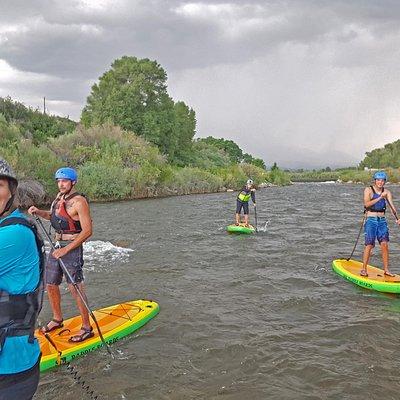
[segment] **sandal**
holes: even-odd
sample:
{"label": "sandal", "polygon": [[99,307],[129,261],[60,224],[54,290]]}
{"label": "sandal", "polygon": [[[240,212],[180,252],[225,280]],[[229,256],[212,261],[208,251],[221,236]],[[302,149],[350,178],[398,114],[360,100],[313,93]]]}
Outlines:
{"label": "sandal", "polygon": [[395,274],[390,273],[389,271],[385,271],[384,274],[385,276],[394,277],[395,277]]}
{"label": "sandal", "polygon": [[[59,320],[57,320],[53,318],[44,326],[39,330],[43,333],[48,333],[52,331],[63,327],[63,319]],[[53,321],[56,325],[53,325],[50,329],[49,327],[49,323],[50,325]]]}
{"label": "sandal", "polygon": [[94,336],[93,329],[93,327],[87,328],[81,327],[81,330],[84,332],[70,337],[68,341],[72,343],[78,343],[90,338]]}
{"label": "sandal", "polygon": [[368,277],[368,274],[366,270],[362,269],[360,272],[360,276],[367,277]]}

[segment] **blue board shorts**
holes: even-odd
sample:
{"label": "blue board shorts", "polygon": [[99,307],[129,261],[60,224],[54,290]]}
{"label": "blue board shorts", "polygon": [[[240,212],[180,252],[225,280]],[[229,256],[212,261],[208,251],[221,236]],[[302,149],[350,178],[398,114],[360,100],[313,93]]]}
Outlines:
{"label": "blue board shorts", "polygon": [[[84,280],[83,269],[83,247],[79,246],[69,252],[61,258],[66,268],[72,277],[75,283],[79,283]],[[59,260],[55,259],[52,255],[52,253],[50,253],[47,260],[45,274],[45,280],[46,284],[57,285],[61,284],[64,273],[61,267]],[[66,275],[66,281],[70,284],[72,283]]]}
{"label": "blue board shorts", "polygon": [[249,207],[248,202],[243,202],[237,199],[237,202],[236,213],[239,214],[241,213],[241,209],[243,208],[244,214],[247,215],[249,214]]}
{"label": "blue board shorts", "polygon": [[368,217],[364,226],[365,246],[370,245],[375,246],[375,242],[377,239],[380,245],[383,242],[389,242],[389,232],[386,219],[385,217]]}

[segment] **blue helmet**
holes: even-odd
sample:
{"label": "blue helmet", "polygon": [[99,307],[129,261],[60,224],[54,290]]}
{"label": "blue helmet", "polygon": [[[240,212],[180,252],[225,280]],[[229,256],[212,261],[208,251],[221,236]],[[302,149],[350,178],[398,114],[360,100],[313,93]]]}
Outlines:
{"label": "blue helmet", "polygon": [[75,169],[68,167],[65,167],[58,169],[55,174],[55,178],[56,180],[61,179],[65,179],[70,180],[73,182],[77,182],[78,178],[78,175]]}
{"label": "blue helmet", "polygon": [[374,180],[382,179],[386,181],[387,181],[387,174],[383,171],[379,171],[375,173],[373,177]]}

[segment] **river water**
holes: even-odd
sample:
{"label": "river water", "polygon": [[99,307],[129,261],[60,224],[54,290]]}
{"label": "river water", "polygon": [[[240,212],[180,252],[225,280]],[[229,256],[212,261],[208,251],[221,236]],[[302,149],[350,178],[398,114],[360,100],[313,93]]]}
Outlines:
{"label": "river water", "polygon": [[[235,400],[258,399],[399,399],[399,366],[400,298],[392,295],[380,294],[352,285],[332,272],[332,259],[348,256],[355,242],[362,217],[362,186],[329,184],[299,184],[261,189],[257,193],[258,226],[263,230],[252,236],[227,235],[224,227],[234,219],[235,192],[92,205],[94,235],[86,246],[86,279],[88,298],[93,309],[133,299],[152,299],[160,303],[160,313],[143,328],[114,345],[117,358],[112,360],[103,349],[74,361],[74,365],[90,387],[104,399],[158,399],[162,400],[213,399]],[[64,366],[57,370],[42,374],[37,399],[83,399],[88,398]],[[394,226],[393,217],[390,221],[392,270],[400,273],[400,231]],[[62,299],[66,318],[76,314],[76,307],[64,287]],[[377,250],[370,263],[381,267],[380,254]],[[51,315],[46,303],[40,319],[44,321]],[[391,186],[395,200],[400,198],[400,188]],[[361,259],[362,236],[354,258]]]}

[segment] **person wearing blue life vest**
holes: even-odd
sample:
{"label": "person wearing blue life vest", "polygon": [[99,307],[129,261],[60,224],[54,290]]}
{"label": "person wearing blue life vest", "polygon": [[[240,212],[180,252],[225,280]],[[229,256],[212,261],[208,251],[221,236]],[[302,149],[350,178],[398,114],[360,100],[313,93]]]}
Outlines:
{"label": "person wearing blue life vest", "polygon": [[25,215],[20,211],[17,192],[18,181],[10,166],[4,159],[0,158],[0,399],[11,399],[25,400],[32,399],[39,383],[40,349],[38,342],[34,335],[37,318],[42,302],[42,289],[41,280],[44,264],[43,243],[38,234],[35,224],[27,219]]}
{"label": "person wearing blue life vest", "polygon": [[363,266],[359,275],[367,277],[368,275],[367,267],[372,250],[377,239],[381,248],[384,271],[384,275],[391,277],[395,276],[389,271],[389,231],[385,215],[387,204],[396,219],[396,223],[400,226],[400,220],[398,219],[396,209],[394,208],[392,195],[390,191],[384,188],[387,178],[386,172],[380,171],[373,174],[374,184],[364,189],[364,205],[366,221],[364,225],[365,247],[363,257]]}
{"label": "person wearing blue life vest", "polygon": [[64,167],[56,170],[55,177],[59,192],[52,204],[50,210],[42,210],[32,206],[28,209],[28,213],[49,220],[55,231],[56,249],[49,254],[46,264],[46,272],[45,276],[47,292],[52,309],[53,317],[40,331],[44,334],[63,327],[63,318],[61,306],[61,296],[59,286],[62,281],[64,272],[58,259],[62,259],[64,265],[67,269],[72,279],[67,275],[65,276],[69,289],[77,304],[82,320],[82,325],[77,333],[70,337],[69,341],[75,343],[81,342],[94,336],[93,328],[90,324],[89,313],[74,284],[78,287],[81,294],[86,298],[84,286],[83,263],[83,244],[92,234],[92,221],[88,202],[84,196],[76,191],[75,186],[79,176],[74,168]]}
{"label": "person wearing blue life vest", "polygon": [[246,184],[238,194],[237,198],[235,219],[236,225],[240,225],[240,217],[241,211],[243,208],[244,216],[244,222],[246,226],[249,226],[249,207],[248,203],[251,198],[255,208],[256,204],[255,197],[255,192],[254,183],[252,179],[248,179]]}

